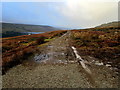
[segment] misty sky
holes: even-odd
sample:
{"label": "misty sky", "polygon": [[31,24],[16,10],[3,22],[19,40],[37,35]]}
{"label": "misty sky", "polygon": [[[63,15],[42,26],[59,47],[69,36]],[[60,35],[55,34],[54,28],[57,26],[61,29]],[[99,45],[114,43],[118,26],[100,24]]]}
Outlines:
{"label": "misty sky", "polygon": [[91,1],[81,0],[75,1],[77,0],[65,0],[61,2],[2,2],[2,21],[5,22],[17,23],[26,24],[44,25],[48,25],[57,27],[72,28],[85,28],[97,26],[101,24],[118,20],[118,2],[115,2],[114,0],[111,2],[105,2],[105,0],[100,2]]}

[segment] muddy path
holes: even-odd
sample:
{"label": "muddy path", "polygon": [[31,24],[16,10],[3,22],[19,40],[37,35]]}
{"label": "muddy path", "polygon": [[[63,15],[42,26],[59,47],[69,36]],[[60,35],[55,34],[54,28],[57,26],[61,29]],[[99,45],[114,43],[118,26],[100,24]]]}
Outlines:
{"label": "muddy path", "polygon": [[119,83],[117,75],[109,68],[103,65],[97,65],[92,61],[97,61],[97,59],[89,56],[80,56],[75,47],[71,46],[70,42],[72,33],[69,30],[68,32],[61,36],[51,41],[44,46],[39,48],[41,52],[36,53],[30,60],[14,67],[5,74],[7,75],[3,75],[3,88],[118,88],[118,85]]}
{"label": "muddy path", "polygon": [[[69,61],[71,57],[71,62],[74,62],[75,61],[73,56],[73,52],[72,52],[69,44],[70,36],[70,34],[72,33],[68,32],[66,33],[62,36],[58,38],[53,40],[54,41],[49,42],[47,46],[46,46],[44,50],[42,50],[42,52],[35,55],[34,60],[39,63],[44,63],[45,65],[45,63],[49,64],[47,63],[51,64],[55,64],[60,63],[58,64],[62,63],[60,64],[64,63],[62,64],[67,64]],[[69,53],[70,52],[72,53]]]}

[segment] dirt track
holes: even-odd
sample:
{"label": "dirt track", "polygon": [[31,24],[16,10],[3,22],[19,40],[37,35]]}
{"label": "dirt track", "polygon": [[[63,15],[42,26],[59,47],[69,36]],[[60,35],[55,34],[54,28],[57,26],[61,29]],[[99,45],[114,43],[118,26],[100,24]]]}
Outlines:
{"label": "dirt track", "polygon": [[[91,74],[86,72],[86,71],[78,61],[79,61],[76,57],[71,47],[72,47],[69,42],[70,42],[71,33],[70,31],[68,32],[62,36],[54,40],[49,42],[46,46],[40,47],[40,50],[43,52],[38,53],[33,57],[32,57],[30,61],[24,63],[14,67],[5,74],[7,75],[3,75],[3,88],[117,88],[118,86],[118,78],[115,74],[110,68],[103,65],[95,65],[95,64],[93,61],[92,63],[93,57],[85,56],[80,56],[85,60],[87,60],[83,63],[89,68],[92,73]],[[97,59],[95,58],[93,59],[97,61]]]}

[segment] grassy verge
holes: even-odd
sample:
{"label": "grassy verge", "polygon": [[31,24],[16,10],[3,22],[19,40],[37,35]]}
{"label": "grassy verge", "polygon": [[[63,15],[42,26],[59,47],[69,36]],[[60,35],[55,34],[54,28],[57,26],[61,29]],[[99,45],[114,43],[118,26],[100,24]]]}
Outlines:
{"label": "grassy verge", "polygon": [[99,29],[95,30],[95,27],[93,31],[93,29],[91,30],[92,29],[84,30],[73,30],[72,33],[73,34],[72,37],[73,41],[72,39],[72,44],[78,49],[79,53],[83,54],[84,55],[90,55],[94,57],[98,58],[104,62],[106,63],[107,62],[112,62],[113,66],[115,66],[116,65],[119,69],[120,67],[119,65],[120,63],[119,59],[120,61],[120,31],[115,29],[116,30],[112,29],[113,30],[109,29],[105,30],[105,31],[101,29],[97,30]]}

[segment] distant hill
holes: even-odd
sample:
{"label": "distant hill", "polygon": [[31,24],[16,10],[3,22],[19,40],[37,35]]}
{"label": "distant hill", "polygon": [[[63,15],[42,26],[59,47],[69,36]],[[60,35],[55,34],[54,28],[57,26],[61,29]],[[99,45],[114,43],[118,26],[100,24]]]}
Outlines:
{"label": "distant hill", "polygon": [[120,26],[120,21],[115,21],[117,22],[112,22],[104,24],[101,25],[96,27],[97,28],[102,28],[115,27],[120,27],[119,24]]}
{"label": "distant hill", "polygon": [[40,25],[32,25],[24,24],[20,24],[6,23],[2,23],[2,31],[3,33],[7,31],[21,32],[44,32],[51,31],[58,30],[58,28],[50,27],[52,26]]}
{"label": "distant hill", "polygon": [[35,25],[21,24],[6,23],[4,23],[0,23],[0,25],[2,24],[2,26],[0,26],[0,28],[1,30],[2,28],[1,32],[2,30],[2,37],[10,37],[24,35],[28,35],[27,32],[45,32],[59,30],[59,29],[54,27],[43,25]]}

